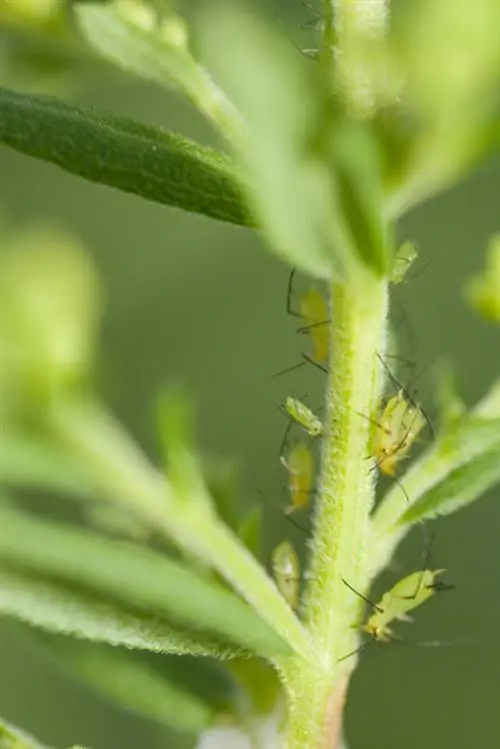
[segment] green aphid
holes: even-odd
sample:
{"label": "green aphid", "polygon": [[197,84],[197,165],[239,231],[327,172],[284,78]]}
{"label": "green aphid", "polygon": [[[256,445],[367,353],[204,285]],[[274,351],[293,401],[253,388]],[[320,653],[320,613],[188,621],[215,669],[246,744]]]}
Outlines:
{"label": "green aphid", "polygon": [[298,557],[292,545],[288,540],[284,540],[272,551],[272,564],[274,576],[279,590],[291,608],[295,610],[299,607],[300,585],[300,566]]}
{"label": "green aphid", "polygon": [[285,405],[285,410],[292,419],[303,427],[310,436],[314,437],[322,435],[324,431],[324,426],[320,419],[304,404],[299,400],[289,396],[286,400]]}

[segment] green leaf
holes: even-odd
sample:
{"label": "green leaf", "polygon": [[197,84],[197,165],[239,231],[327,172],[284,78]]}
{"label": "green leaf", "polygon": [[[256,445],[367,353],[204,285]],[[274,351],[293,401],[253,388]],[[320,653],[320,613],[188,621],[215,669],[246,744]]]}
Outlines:
{"label": "green leaf", "polygon": [[107,596],[148,613],[171,617],[178,621],[220,634],[241,645],[268,655],[289,654],[291,649],[280,636],[273,630],[246,604],[234,595],[211,581],[201,578],[186,566],[154,552],[123,542],[112,541],[83,531],[72,526],[41,521],[8,506],[0,506],[0,559],[27,571],[69,583],[81,585],[98,595]]}
{"label": "green leaf", "polygon": [[76,8],[76,17],[81,32],[89,44],[107,60],[127,71],[160,84],[173,86],[181,91],[232,140],[238,140],[244,124],[239,114],[203,67],[194,59],[189,50],[187,26],[183,19],[163,9],[160,13],[141,0],[116,0],[105,4],[97,2],[83,3]]}
{"label": "green leaf", "polygon": [[349,121],[334,94],[324,66],[313,65],[297,52],[286,37],[256,17],[254,12],[241,10],[227,4],[218,12],[208,11],[200,38],[216,75],[244,117],[248,126],[246,142],[240,153],[248,176],[246,181],[248,200],[274,251],[294,265],[311,274],[328,278],[345,275],[365,263],[379,275],[387,270],[390,249],[383,220],[381,176],[377,143],[369,125]]}
{"label": "green leaf", "polygon": [[194,441],[194,410],[192,402],[182,387],[171,387],[163,391],[158,401],[157,408],[160,437],[167,465],[167,475],[177,498],[184,502],[193,502],[207,508],[211,508],[212,504],[209,496],[205,488],[205,483],[193,445]]}
{"label": "green leaf", "polygon": [[235,170],[229,159],[215,151],[173,134],[126,119],[99,112],[91,108],[76,108],[50,97],[25,95],[0,87],[0,141],[18,151],[55,164],[67,171],[94,182],[123,190],[149,200],[203,214],[216,219],[250,227],[253,221],[244,203]]}
{"label": "green leaf", "polygon": [[57,492],[66,495],[84,499],[95,497],[96,492],[79,465],[61,449],[57,447],[52,443],[28,433],[19,431],[14,432],[8,429],[3,432],[0,453],[0,484],[15,487],[30,487]]}
{"label": "green leaf", "polygon": [[486,319],[496,323],[500,323],[500,235],[496,235],[490,239],[487,255],[485,271],[480,275],[476,276],[469,281],[465,290],[467,298],[472,308],[479,314]]}
{"label": "green leaf", "polygon": [[434,486],[420,497],[402,516],[399,521],[398,527],[443,515],[449,514],[477,499],[500,480],[500,439],[494,447],[479,455],[474,459],[450,472],[443,481]]}
{"label": "green leaf", "polygon": [[7,723],[4,720],[0,719],[0,749],[51,749],[47,745],[43,745],[33,737],[18,728]]}
{"label": "green leaf", "polygon": [[257,559],[261,559],[262,533],[262,505],[254,505],[241,520],[238,526],[237,532],[239,537],[248,549]]}
{"label": "green leaf", "polygon": [[0,614],[11,617],[43,630],[116,646],[149,651],[163,654],[209,656],[220,658],[233,657],[242,653],[237,650],[232,650],[217,641],[201,634],[176,629],[163,619],[128,608],[117,602],[107,601],[101,596],[49,578],[45,579],[23,570],[13,570],[5,564],[0,573]]}
{"label": "green leaf", "polygon": [[44,638],[44,645],[55,658],[60,666],[72,675],[81,679],[96,690],[127,709],[180,731],[197,733],[211,724],[214,718],[214,710],[199,698],[157,673],[134,654],[81,642],[72,641],[66,638]]}
{"label": "green leaf", "polygon": [[373,267],[380,274],[386,274],[393,256],[393,238],[389,236],[387,223],[384,217],[381,171],[382,165],[378,146],[373,133],[366,125],[347,120],[337,124],[332,133],[332,149],[333,165],[337,174],[339,210],[345,217],[347,226],[352,238],[351,243],[366,265]]}

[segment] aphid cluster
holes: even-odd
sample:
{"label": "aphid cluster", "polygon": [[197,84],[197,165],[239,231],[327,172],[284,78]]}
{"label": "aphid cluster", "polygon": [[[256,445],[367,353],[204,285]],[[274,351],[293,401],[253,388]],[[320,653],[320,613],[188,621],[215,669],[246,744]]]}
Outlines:
{"label": "aphid cluster", "polygon": [[[408,502],[410,499],[396,474],[401,461],[405,459],[426,426],[432,431],[429,420],[413,394],[395,378],[383,356],[379,353],[381,371],[394,393],[381,399],[375,414],[359,414],[372,423],[372,466],[367,470],[377,470],[399,482]],[[315,489],[315,447],[326,434],[326,427],[319,415],[299,398],[288,396],[280,408],[289,420],[280,449],[280,461],[287,472],[287,487],[290,502],[284,508],[285,515],[296,524],[291,516],[310,507]],[[350,657],[371,643],[383,643],[395,638],[391,625],[397,621],[409,621],[409,612],[421,605],[436,593],[450,588],[438,579],[444,570],[427,569],[427,557],[423,568],[404,577],[382,596],[378,603],[373,603],[344,580],[345,585],[372,607],[372,612],[364,622],[355,626],[370,636],[369,642],[339,660]],[[295,370],[309,363],[326,372],[331,353],[329,334],[330,313],[326,298],[314,284],[297,295],[294,285],[296,275],[294,270],[289,279],[287,298],[287,313],[302,320],[297,333],[308,337],[309,345],[302,353],[302,361],[278,374]],[[301,573],[298,556],[290,541],[284,540],[276,547],[272,555],[272,566],[277,585],[284,598],[293,609],[299,609]],[[408,250],[402,256],[395,272],[394,283],[400,284],[414,257]],[[399,358],[388,354],[387,358]]]}

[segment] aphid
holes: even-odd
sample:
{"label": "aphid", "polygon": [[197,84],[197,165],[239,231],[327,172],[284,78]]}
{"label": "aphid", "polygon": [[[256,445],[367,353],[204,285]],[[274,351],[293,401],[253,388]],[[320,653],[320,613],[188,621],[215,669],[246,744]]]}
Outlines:
{"label": "aphid", "polygon": [[288,540],[284,540],[272,551],[272,566],[277,585],[279,590],[292,609],[297,609],[299,605],[300,583],[300,567],[298,557],[292,545]]}
{"label": "aphid", "polygon": [[419,435],[426,425],[427,421],[420,408],[408,400],[403,390],[399,390],[397,394],[388,400],[379,418],[374,444],[374,455],[377,466],[381,472],[388,476],[394,477],[397,465],[406,456]]}
{"label": "aphid", "polygon": [[399,249],[393,265],[390,282],[397,285],[403,282],[409,270],[416,260],[418,256],[418,251],[415,244],[407,240],[402,245]]}
{"label": "aphid", "polygon": [[412,573],[399,581],[387,592],[382,597],[379,603],[375,604],[356,590],[343,578],[344,584],[357,595],[372,606],[373,612],[366,622],[359,627],[370,636],[372,640],[351,653],[350,653],[339,660],[343,660],[358,652],[373,642],[384,643],[397,638],[390,626],[394,621],[412,621],[408,613],[422,604],[436,593],[450,589],[454,587],[436,579],[446,570],[441,569],[435,570],[424,569]]}
{"label": "aphid", "polygon": [[298,332],[309,335],[312,342],[312,352],[309,357],[313,363],[324,366],[328,363],[330,346],[329,327],[329,313],[327,303],[325,299],[317,289],[311,288],[300,297],[299,302],[300,317],[304,320],[304,325],[298,329]]}
{"label": "aphid", "polygon": [[310,436],[315,437],[322,435],[324,430],[324,426],[320,419],[301,401],[290,396],[286,398],[285,405],[285,410],[292,420],[298,423]]}
{"label": "aphid", "polygon": [[296,270],[292,270],[289,279],[287,297],[287,313],[301,319],[304,324],[296,331],[310,336],[312,343],[312,350],[310,354],[302,353],[302,362],[279,372],[275,376],[297,369],[309,363],[326,372],[326,368],[329,358],[330,341],[329,336],[329,316],[327,302],[320,292],[313,287],[300,296],[298,310],[293,308],[293,282]]}
{"label": "aphid", "polygon": [[280,460],[289,473],[289,482],[288,487],[291,497],[291,504],[285,508],[285,513],[288,514],[304,508],[308,506],[312,487],[314,468],[314,463],[311,451],[305,443],[301,442],[297,442],[290,449],[286,457],[281,456]]}
{"label": "aphid", "polygon": [[376,465],[383,474],[390,476],[395,476],[396,467],[401,460],[406,457],[411,447],[416,441],[423,429],[428,426],[432,435],[432,429],[428,417],[420,406],[416,404],[409,392],[396,380],[381,357],[378,357],[397,390],[396,394],[387,400],[375,425],[376,429],[374,444],[374,456],[376,460]]}

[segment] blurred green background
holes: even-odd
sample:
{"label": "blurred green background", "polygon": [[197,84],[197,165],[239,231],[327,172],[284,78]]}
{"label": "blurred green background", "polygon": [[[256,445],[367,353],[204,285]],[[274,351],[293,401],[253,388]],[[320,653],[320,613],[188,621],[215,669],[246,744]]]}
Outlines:
{"label": "blurred green background", "polygon": [[[298,361],[301,342],[285,309],[289,268],[266,252],[260,239],[248,231],[168,209],[82,181],[2,148],[0,152],[0,204],[9,221],[20,225],[39,219],[61,222],[84,239],[99,269],[107,297],[102,336],[100,386],[105,398],[149,452],[155,453],[153,399],[160,385],[171,379],[187,382],[197,400],[200,445],[212,454],[236,458],[241,466],[241,502],[262,501],[266,503],[266,548],[285,534],[300,543],[302,534],[285,521],[281,509],[285,476],[277,458],[285,422],[276,407],[288,393],[307,394],[312,405],[321,403],[322,373],[305,368],[276,379],[272,374]],[[467,749],[494,744],[498,726],[498,677],[500,673],[500,618],[498,529],[500,525],[499,490],[470,508],[435,524],[434,565],[447,568],[456,590],[419,611],[416,623],[399,631],[411,640],[474,639],[474,645],[437,648],[388,647],[368,649],[354,680],[347,710],[347,734],[351,749],[373,746],[386,749],[441,748]],[[466,309],[460,293],[464,282],[481,265],[488,236],[499,229],[500,166],[489,162],[463,184],[406,217],[400,227],[401,237],[416,240],[422,251],[414,279],[397,291],[396,319],[403,304],[416,340],[402,341],[420,368],[431,366],[419,382],[419,395],[432,415],[432,364],[443,355],[453,359],[465,399],[472,405],[500,370],[500,332],[475,319]],[[99,699],[84,687],[65,680],[39,652],[23,627],[3,622],[0,626],[0,714],[51,744],[65,746],[78,742],[96,749],[190,746],[185,739],[125,713]],[[122,77],[102,75],[80,89],[77,99],[156,124],[213,144],[214,136],[193,110],[172,95]],[[299,24],[311,18],[300,3],[269,3],[277,23],[280,17],[297,41],[305,38]],[[416,533],[402,548],[392,574],[418,567],[421,539]]]}

